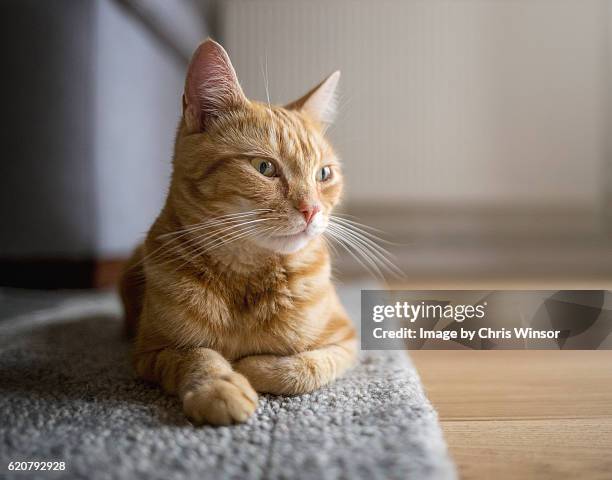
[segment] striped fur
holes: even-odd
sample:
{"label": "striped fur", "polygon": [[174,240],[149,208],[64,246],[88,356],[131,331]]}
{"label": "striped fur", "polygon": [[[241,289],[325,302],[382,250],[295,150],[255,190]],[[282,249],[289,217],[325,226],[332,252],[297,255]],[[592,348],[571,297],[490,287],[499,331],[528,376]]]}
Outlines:
{"label": "striped fur", "polygon": [[[183,117],[177,133],[171,183],[165,206],[125,270],[121,286],[128,330],[135,334],[134,366],[140,376],[181,397],[186,415],[197,423],[226,424],[245,421],[257,407],[257,392],[296,394],[312,391],[340,376],[354,361],[357,347],[356,335],[330,281],[330,255],[322,235],[312,235],[297,251],[285,252],[275,235],[292,234],[304,221],[297,207],[302,202],[317,202],[321,205],[320,220],[325,223],[343,191],[339,161],[323,134],[329,106],[320,119],[305,98],[286,108],[249,101],[243,95],[225,51],[217,44],[208,40],[195,53],[187,80]],[[226,83],[210,92],[216,96],[213,103],[205,98],[210,80],[193,95],[189,93],[198,71],[231,72],[214,80]],[[250,164],[255,157],[275,160],[280,176],[267,179]],[[317,183],[314,175],[323,165],[332,167],[332,180]],[[215,107],[203,116],[198,110],[200,99]],[[228,243],[222,235],[237,237],[236,228],[246,229],[246,234]],[[235,218],[248,220],[247,226],[237,227]],[[323,82],[325,98],[330,98],[330,85]],[[220,62],[227,64],[202,67],[201,62]]]}

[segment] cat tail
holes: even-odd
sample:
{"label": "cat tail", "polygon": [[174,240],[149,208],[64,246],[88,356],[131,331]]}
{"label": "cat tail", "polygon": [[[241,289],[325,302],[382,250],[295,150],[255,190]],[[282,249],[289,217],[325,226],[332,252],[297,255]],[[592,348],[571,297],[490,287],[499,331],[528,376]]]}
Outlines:
{"label": "cat tail", "polygon": [[133,338],[136,334],[138,327],[140,315],[141,314],[146,280],[144,272],[144,265],[143,261],[144,251],[144,247],[141,243],[134,251],[132,255],[125,265],[120,279],[119,288],[119,292],[124,311],[124,331],[129,338]]}

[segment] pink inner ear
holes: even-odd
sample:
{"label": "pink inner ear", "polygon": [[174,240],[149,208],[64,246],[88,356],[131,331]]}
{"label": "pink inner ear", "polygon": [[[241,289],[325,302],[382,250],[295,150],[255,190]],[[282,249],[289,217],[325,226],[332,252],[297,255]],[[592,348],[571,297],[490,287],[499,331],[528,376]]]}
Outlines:
{"label": "pink inner ear", "polygon": [[197,131],[204,130],[209,119],[222,115],[224,111],[245,101],[246,99],[239,84],[235,71],[227,54],[221,45],[209,39],[199,46],[193,56],[188,71],[185,88],[185,108],[184,116],[190,130]]}

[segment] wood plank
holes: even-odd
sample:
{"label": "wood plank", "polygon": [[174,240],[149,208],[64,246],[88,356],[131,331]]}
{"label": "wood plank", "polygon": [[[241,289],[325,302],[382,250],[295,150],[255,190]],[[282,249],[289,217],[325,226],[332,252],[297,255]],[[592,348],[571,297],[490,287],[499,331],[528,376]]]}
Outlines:
{"label": "wood plank", "polygon": [[566,419],[499,421],[463,421],[441,422],[453,457],[457,465],[460,477],[465,480],[494,478],[498,480],[515,479],[576,479],[609,480],[612,476],[612,418],[603,419]]}
{"label": "wood plank", "polygon": [[463,351],[415,351],[410,353],[420,373],[429,396],[443,420],[488,419],[561,418],[591,418],[603,416],[612,416],[612,351]]}
{"label": "wood plank", "polygon": [[410,354],[420,373],[430,399],[438,411],[451,454],[463,479],[491,479],[501,480],[518,478],[541,479],[612,479],[612,361],[612,351],[415,351]]}

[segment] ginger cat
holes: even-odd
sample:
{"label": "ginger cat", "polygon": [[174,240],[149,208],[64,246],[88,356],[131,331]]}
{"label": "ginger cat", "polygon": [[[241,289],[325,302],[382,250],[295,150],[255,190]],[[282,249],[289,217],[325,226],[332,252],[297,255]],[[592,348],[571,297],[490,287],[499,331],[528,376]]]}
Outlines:
{"label": "ginger cat", "polygon": [[195,423],[223,425],[246,421],[257,407],[257,392],[289,395],[310,392],[342,375],[355,361],[357,349],[356,334],[330,282],[330,257],[323,233],[328,226],[330,213],[341,197],[342,183],[340,164],[323,133],[334,111],[334,96],[340,73],[335,72],[303,97],[284,108],[247,100],[224,48],[210,39],[198,47],[190,64],[183,97],[183,113],[176,139],[171,183],[164,208],[127,265],[120,287],[128,327],[135,335],[134,366],[140,376],[181,397],[185,414]]}

